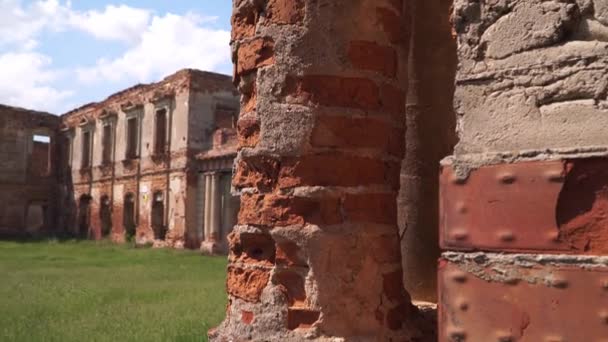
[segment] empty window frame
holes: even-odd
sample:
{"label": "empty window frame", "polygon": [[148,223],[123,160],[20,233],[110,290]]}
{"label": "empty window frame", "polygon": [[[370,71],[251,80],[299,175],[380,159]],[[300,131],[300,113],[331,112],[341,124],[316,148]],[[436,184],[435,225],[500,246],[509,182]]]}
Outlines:
{"label": "empty window frame", "polygon": [[81,167],[84,168],[88,168],[91,166],[92,158],[91,160],[92,144],[92,134],[91,130],[83,130],[82,133],[82,140]]}
{"label": "empty window frame", "polygon": [[126,156],[125,154],[126,159],[134,159],[138,157],[138,152],[139,130],[139,121],[137,117],[131,117],[127,118],[126,125]]}
{"label": "empty window frame", "polygon": [[102,164],[106,165],[112,163],[113,135],[113,128],[112,124],[108,123],[104,124],[102,134]]}
{"label": "empty window frame", "polygon": [[34,134],[32,137],[32,146],[30,158],[30,167],[34,175],[41,176],[45,176],[49,175],[51,168],[51,147],[50,149],[51,140],[50,136],[42,134]]}
{"label": "empty window frame", "polygon": [[168,134],[167,129],[168,128],[167,121],[168,112],[166,108],[161,108],[156,111],[155,116],[155,137],[154,154],[163,154],[167,152]]}

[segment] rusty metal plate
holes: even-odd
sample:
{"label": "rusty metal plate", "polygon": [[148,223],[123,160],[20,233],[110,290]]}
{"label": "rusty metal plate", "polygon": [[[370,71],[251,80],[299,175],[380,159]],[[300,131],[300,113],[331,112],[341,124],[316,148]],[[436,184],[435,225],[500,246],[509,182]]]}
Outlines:
{"label": "rusty metal plate", "polygon": [[548,252],[607,255],[608,251],[608,160],[604,158],[579,159],[518,163],[487,166],[471,171],[467,179],[458,179],[452,167],[443,167],[440,177],[440,244],[443,249],[464,250],[484,250]]}
{"label": "rusty metal plate", "polygon": [[440,261],[439,280],[439,342],[446,342],[582,342],[608,342],[608,267],[577,268],[567,264],[562,265],[549,263],[545,265],[523,266],[496,264],[488,260],[448,261],[444,259]]}

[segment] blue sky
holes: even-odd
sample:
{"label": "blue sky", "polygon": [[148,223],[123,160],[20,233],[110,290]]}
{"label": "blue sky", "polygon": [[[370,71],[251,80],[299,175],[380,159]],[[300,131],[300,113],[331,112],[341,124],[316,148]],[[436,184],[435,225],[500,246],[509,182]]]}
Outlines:
{"label": "blue sky", "polygon": [[229,49],[231,0],[119,0],[113,1],[89,0],[0,0],[0,103],[18,106],[60,114],[85,103],[102,100],[112,93],[137,83],[155,81],[182,68],[190,67],[230,74],[232,69]]}

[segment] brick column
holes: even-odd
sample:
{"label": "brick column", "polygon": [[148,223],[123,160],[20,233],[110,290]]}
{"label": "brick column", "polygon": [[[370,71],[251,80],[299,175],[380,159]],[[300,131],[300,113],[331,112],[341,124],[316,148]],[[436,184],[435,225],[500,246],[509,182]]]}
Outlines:
{"label": "brick column", "polygon": [[453,20],[458,39],[458,66],[455,100],[460,140],[452,157],[444,160],[441,175],[441,244],[445,252],[440,263],[440,341],[604,341],[608,335],[608,220],[606,215],[608,192],[608,109],[608,44],[603,33],[608,30],[608,3],[604,1],[554,1],[526,0],[499,2],[482,2],[474,0],[456,0]]}
{"label": "brick column", "polygon": [[288,341],[337,337],[350,339],[412,341],[421,336],[414,323],[417,313],[403,287],[396,214],[396,195],[399,188],[400,163],[403,157],[405,95],[406,91],[409,14],[401,0],[280,0],[256,1],[234,0],[232,43],[235,63],[235,81],[242,94],[242,108],[238,126],[240,147],[233,184],[242,195],[238,224],[231,235],[227,285],[229,300],[226,319],[219,328],[210,332],[212,340],[223,341],[243,339]]}

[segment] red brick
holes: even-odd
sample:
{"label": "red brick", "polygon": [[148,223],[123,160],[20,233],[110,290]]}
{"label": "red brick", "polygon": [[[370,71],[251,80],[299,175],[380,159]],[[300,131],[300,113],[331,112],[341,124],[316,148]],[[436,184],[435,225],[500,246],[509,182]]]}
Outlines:
{"label": "red brick", "polygon": [[397,215],[396,194],[389,193],[389,194],[346,194],[343,205],[346,221],[361,222],[365,222],[385,224],[396,224]]}
{"label": "red brick", "polygon": [[355,118],[343,116],[329,116],[323,115],[317,117],[311,138],[311,145],[317,147],[327,147],[348,149],[351,148],[365,148],[383,150],[392,155],[400,158],[403,157],[405,145],[403,129],[399,129],[384,121],[372,118]]}
{"label": "red brick", "polygon": [[378,86],[371,80],[363,78],[352,78],[332,76],[314,75],[309,75],[302,78],[288,78],[286,82],[286,90],[288,94],[295,97],[297,102],[302,103],[306,103],[310,102],[321,105],[364,109],[369,110],[376,110],[381,108],[380,93]]}
{"label": "red brick", "polygon": [[406,304],[402,304],[389,310],[386,316],[386,321],[389,329],[393,330],[397,330],[401,329],[404,323],[407,322],[410,317],[412,317],[412,309],[411,305]]}
{"label": "red brick", "polygon": [[267,18],[271,23],[278,24],[296,24],[302,22],[304,18],[305,0],[269,0],[266,8]]}
{"label": "red brick", "polygon": [[405,19],[406,17],[400,15],[394,11],[389,9],[379,7],[377,10],[377,15],[378,21],[382,27],[388,38],[391,43],[396,44],[401,44],[407,41],[409,34],[408,32],[409,26]]}
{"label": "red brick", "polygon": [[235,40],[251,37],[255,34],[256,25],[259,17],[260,9],[254,5],[247,1],[244,6],[235,6],[235,10],[233,14],[231,19],[232,27],[232,39]]}
{"label": "red brick", "polygon": [[274,263],[276,254],[274,241],[269,234],[253,233],[240,233],[233,232],[228,237],[230,244],[230,261],[266,266],[272,266]]}
{"label": "red brick", "polygon": [[281,242],[276,244],[276,264],[283,266],[295,266],[306,267],[308,266],[306,261],[301,255],[301,251],[297,244],[290,242]]}
{"label": "red brick", "polygon": [[301,186],[344,186],[389,185],[398,187],[400,165],[396,162],[390,162],[364,157],[343,155],[335,153],[309,155],[294,159],[283,159],[279,179],[279,187],[286,188]]}
{"label": "red brick", "polygon": [[381,100],[383,104],[383,108],[392,113],[405,113],[405,107],[406,95],[404,91],[396,87],[389,84],[383,84],[381,87]]}
{"label": "red brick", "polygon": [[318,224],[337,224],[342,222],[340,210],[340,202],[339,198],[312,198],[292,197],[277,195],[265,195],[243,194],[241,197],[241,208],[239,214],[239,224],[248,224],[262,226],[277,226],[304,225],[305,223]]}
{"label": "red brick", "polygon": [[260,67],[270,65],[274,63],[274,43],[272,39],[264,37],[266,38],[257,38],[243,43],[239,45],[237,55],[238,55],[237,64],[237,75],[243,75],[249,73]]}
{"label": "red brick", "polygon": [[290,307],[303,307],[306,303],[306,295],[304,278],[296,272],[290,271],[280,271],[275,274],[274,278],[274,282],[281,285],[286,289],[288,300]]}
{"label": "red brick", "polygon": [[259,302],[260,297],[263,290],[266,286],[270,277],[269,270],[253,268],[251,269],[245,269],[233,266],[228,266],[227,283],[227,290],[229,294],[236,297],[249,302]]}
{"label": "red brick", "polygon": [[404,288],[401,270],[383,275],[383,289],[386,296],[389,300],[396,301],[402,300],[404,298],[408,297],[408,295]]}
{"label": "red brick", "polygon": [[288,329],[292,330],[299,329],[304,329],[312,327],[313,324],[318,321],[320,316],[320,312],[311,310],[303,309],[288,309]]}
{"label": "red brick", "polygon": [[255,117],[251,116],[247,116],[239,119],[237,123],[237,135],[238,139],[239,147],[255,147],[259,141],[260,131],[260,123]]}
{"label": "red brick", "polygon": [[241,321],[245,324],[249,325],[253,322],[254,318],[254,313],[250,311],[242,310],[241,313]]}
{"label": "red brick", "polygon": [[353,66],[360,69],[374,71],[388,77],[395,78],[397,71],[397,53],[393,48],[380,45],[375,42],[363,41],[354,41],[350,43],[348,51],[348,58]]}
{"label": "red brick", "polygon": [[232,183],[236,188],[242,188],[255,187],[264,192],[269,192],[274,188],[279,172],[280,163],[275,158],[261,155],[257,156],[248,156],[240,158],[238,161]]}

